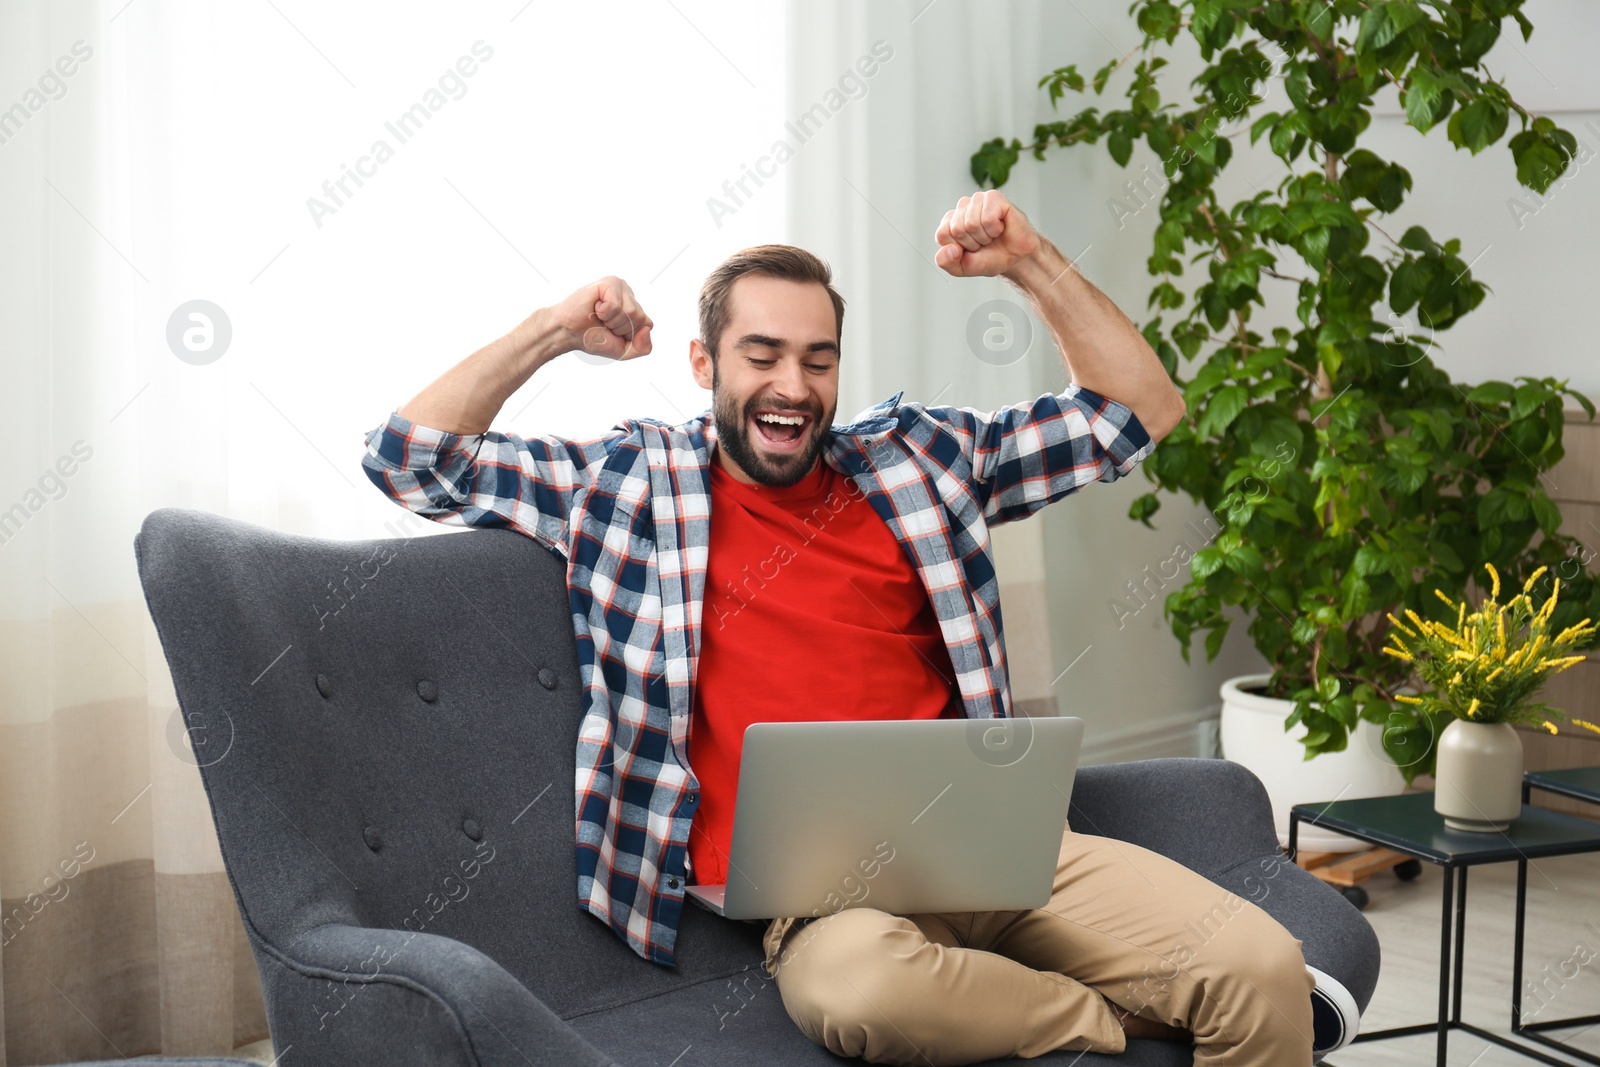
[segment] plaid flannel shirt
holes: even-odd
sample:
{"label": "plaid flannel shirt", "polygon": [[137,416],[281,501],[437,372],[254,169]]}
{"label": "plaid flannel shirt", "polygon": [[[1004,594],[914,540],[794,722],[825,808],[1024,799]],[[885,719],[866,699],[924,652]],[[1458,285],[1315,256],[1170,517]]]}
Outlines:
{"label": "plaid flannel shirt", "polygon": [[[688,838],[699,795],[687,748],[711,527],[709,470],[715,429],[710,410],[678,426],[647,418],[625,420],[604,436],[582,440],[494,433],[461,435],[424,428],[396,414],[366,436],[365,473],[391,499],[424,517],[462,526],[515,528],[564,556],[586,709],[577,740],[575,807],[579,905],[604,921],[642,957],[672,967],[676,929],[684,898]],[[1011,706],[997,579],[988,527],[1025,517],[1093,481],[1115,481],[1148,455],[1154,444],[1128,406],[1071,385],[1063,392],[993,412],[900,403],[900,393],[831,429],[822,459],[857,484],[900,542],[926,587],[948,649],[967,717],[1007,717]]]}

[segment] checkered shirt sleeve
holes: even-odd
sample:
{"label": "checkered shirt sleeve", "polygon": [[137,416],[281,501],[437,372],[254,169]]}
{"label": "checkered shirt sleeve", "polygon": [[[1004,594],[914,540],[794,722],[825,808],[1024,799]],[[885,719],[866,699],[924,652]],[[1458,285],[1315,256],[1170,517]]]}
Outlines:
{"label": "checkered shirt sleeve", "polygon": [[569,544],[569,520],[577,492],[587,487],[617,441],[625,435],[620,428],[607,435],[589,440],[571,440],[550,436],[524,437],[508,433],[457,434],[424,427],[395,412],[379,427],[366,434],[367,451],[362,464],[369,479],[389,497],[418,515],[448,524],[479,527],[510,527],[539,540],[565,555]]}
{"label": "checkered shirt sleeve", "polygon": [[971,467],[971,479],[989,526],[1021,519],[1095,481],[1111,482],[1127,473],[1153,450],[1155,444],[1129,407],[1083,387],[1069,386],[1062,394],[1045,394],[1036,399],[987,413],[968,407],[929,407],[925,411],[953,433]]}

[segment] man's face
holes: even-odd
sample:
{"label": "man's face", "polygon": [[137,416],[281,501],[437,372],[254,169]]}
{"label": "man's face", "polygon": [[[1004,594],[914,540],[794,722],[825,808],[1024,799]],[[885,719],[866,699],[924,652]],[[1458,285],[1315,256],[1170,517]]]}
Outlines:
{"label": "man's face", "polygon": [[814,469],[836,413],[839,352],[835,311],[824,286],[748,274],[736,281],[729,292],[731,315],[714,366],[707,351],[696,341],[691,347],[691,362],[699,385],[711,388],[719,457],[725,468],[740,480],[781,487],[795,484]]}

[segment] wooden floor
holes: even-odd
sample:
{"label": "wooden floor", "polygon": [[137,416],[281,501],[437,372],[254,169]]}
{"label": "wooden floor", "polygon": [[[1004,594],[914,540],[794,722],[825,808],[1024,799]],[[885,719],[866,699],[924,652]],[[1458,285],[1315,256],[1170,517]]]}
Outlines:
{"label": "wooden floor", "polygon": [[[1599,855],[1542,860],[1530,865],[1528,918],[1524,970],[1524,1013],[1529,1016],[1542,1003],[1535,1020],[1600,1014],[1600,859]],[[1434,1020],[1437,1014],[1442,872],[1426,864],[1421,878],[1406,884],[1385,872],[1364,884],[1372,899],[1364,913],[1378,934],[1384,953],[1379,983],[1362,1025],[1365,1031]],[[1464,1020],[1496,1033],[1509,1034],[1515,894],[1515,864],[1474,867],[1469,876],[1463,1007]],[[1384,1067],[1435,1063],[1436,1038],[1428,1035],[1352,1045],[1325,1061],[1335,1067]],[[1448,1063],[1454,1067],[1526,1067],[1537,1062],[1467,1033],[1451,1032]],[[1600,1056],[1600,1025],[1551,1035]],[[1543,1000],[1529,993],[1529,984],[1543,984]]]}
{"label": "wooden floor", "polygon": [[248,1060],[259,1064],[276,1066],[273,1049],[270,1040],[264,1040],[236,1048],[232,1054],[236,1058]]}

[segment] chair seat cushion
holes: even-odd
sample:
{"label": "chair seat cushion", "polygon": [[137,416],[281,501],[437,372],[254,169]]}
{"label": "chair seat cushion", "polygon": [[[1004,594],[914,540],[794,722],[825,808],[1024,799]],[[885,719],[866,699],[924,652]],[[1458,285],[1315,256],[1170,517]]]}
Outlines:
{"label": "chair seat cushion", "polygon": [[[804,1067],[839,1067],[843,1064],[866,1064],[865,1059],[842,1060],[806,1038],[787,1015],[776,986],[755,968],[738,980],[719,979],[679,988],[663,995],[566,1019],[586,1040],[627,1067],[637,1064],[677,1064],[681,1067],[747,1067],[752,1064]],[[977,1067],[1013,1067],[1021,1062],[1042,1067],[1190,1067],[1193,1046],[1135,1040],[1124,1054],[1113,1056],[1058,1051],[1028,1060],[1010,1059],[987,1061]]]}

